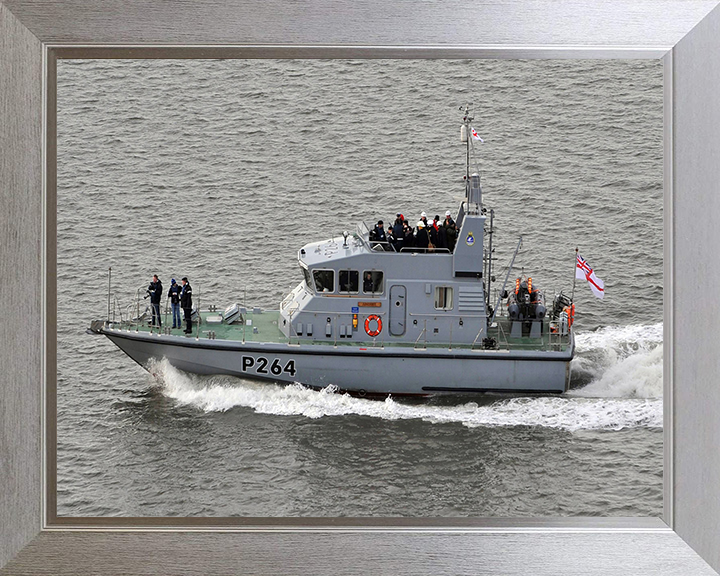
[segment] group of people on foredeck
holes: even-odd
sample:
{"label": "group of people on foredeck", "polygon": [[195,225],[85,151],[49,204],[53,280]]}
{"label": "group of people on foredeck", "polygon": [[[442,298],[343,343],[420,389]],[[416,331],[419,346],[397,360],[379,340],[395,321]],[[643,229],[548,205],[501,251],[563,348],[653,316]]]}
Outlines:
{"label": "group of people on foredeck", "polygon": [[[185,317],[186,327],[183,333],[190,334],[192,331],[191,327],[192,307],[192,289],[186,276],[181,279],[182,285],[178,284],[175,279],[171,279],[171,285],[168,291],[167,296],[171,303],[173,323],[172,328],[182,328],[182,323],[180,315],[180,309],[182,308]],[[154,274],[146,292],[146,297],[150,298],[152,314],[151,325],[161,327],[162,323],[160,312],[160,305],[163,294],[163,288],[162,283],[157,274]]]}
{"label": "group of people on foredeck", "polygon": [[420,218],[415,227],[411,226],[401,213],[397,213],[394,223],[385,230],[383,219],[379,220],[369,235],[369,241],[381,243],[388,250],[411,252],[453,252],[458,237],[458,228],[448,209],[445,214],[445,219],[441,221],[438,214],[432,219],[428,219],[426,212],[422,212]]}

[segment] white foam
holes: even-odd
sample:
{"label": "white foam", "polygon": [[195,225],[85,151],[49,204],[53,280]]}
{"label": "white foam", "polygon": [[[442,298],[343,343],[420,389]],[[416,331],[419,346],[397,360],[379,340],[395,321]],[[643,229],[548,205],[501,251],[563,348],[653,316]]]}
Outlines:
{"label": "white foam", "polygon": [[663,370],[662,323],[652,325],[639,325],[616,327],[607,327],[593,332],[581,333],[576,336],[576,356],[572,363],[573,379],[588,379],[588,384],[581,388],[569,392],[569,396],[631,398],[661,398],[663,390]]}
{"label": "white foam", "polygon": [[486,406],[471,402],[450,406],[405,404],[390,398],[380,401],[355,398],[330,388],[317,393],[298,384],[285,386],[251,382],[231,377],[205,377],[187,374],[175,369],[164,360],[151,367],[162,387],[164,394],[180,403],[208,412],[226,411],[236,407],[248,408],[260,413],[284,416],[302,416],[310,418],[357,415],[389,420],[417,419],[432,423],[458,423],[468,427],[537,426],[568,430],[615,430],[637,426],[662,427],[662,401],[647,399],[600,399],[545,397],[503,399]]}

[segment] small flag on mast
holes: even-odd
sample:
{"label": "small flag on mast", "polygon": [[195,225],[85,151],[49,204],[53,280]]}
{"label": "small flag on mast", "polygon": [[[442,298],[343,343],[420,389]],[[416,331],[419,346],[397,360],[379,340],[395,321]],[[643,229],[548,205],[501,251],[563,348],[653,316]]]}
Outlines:
{"label": "small flag on mast", "polygon": [[604,299],[604,282],[596,276],[593,270],[586,261],[580,255],[576,255],[576,279],[583,279],[587,280],[589,287],[595,296],[600,299]]}
{"label": "small flag on mast", "polygon": [[478,134],[474,128],[471,128],[471,134],[473,138],[473,139],[478,140],[482,143],[484,143],[484,141]]}

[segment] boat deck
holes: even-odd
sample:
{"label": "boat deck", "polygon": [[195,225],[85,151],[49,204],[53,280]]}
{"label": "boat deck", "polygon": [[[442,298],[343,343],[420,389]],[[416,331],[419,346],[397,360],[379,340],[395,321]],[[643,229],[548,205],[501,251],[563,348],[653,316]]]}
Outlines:
{"label": "boat deck", "polygon": [[[278,327],[279,311],[264,311],[260,313],[246,312],[244,323],[238,322],[233,324],[211,323],[207,322],[208,317],[218,316],[218,312],[203,312],[201,314],[202,321],[200,325],[195,324],[191,337],[204,339],[211,338],[219,340],[253,343],[286,343],[323,346],[331,345],[338,346],[396,347],[409,347],[407,342],[386,342],[381,335],[374,339],[342,338],[315,340],[310,338],[294,336],[289,340]],[[562,352],[567,350],[571,342],[571,337],[545,333],[542,338],[509,338],[510,328],[509,321],[505,318],[497,318],[497,327],[491,328],[488,335],[496,339],[500,350],[556,351]],[[151,333],[169,333],[175,336],[184,336],[183,329],[170,329],[164,316],[163,328],[151,327],[147,321],[137,323],[128,321],[114,324],[114,328]],[[421,338],[413,347],[419,349],[472,349],[482,349],[482,342],[478,341],[474,345],[466,343],[426,342]],[[360,330],[358,334],[366,335]]]}

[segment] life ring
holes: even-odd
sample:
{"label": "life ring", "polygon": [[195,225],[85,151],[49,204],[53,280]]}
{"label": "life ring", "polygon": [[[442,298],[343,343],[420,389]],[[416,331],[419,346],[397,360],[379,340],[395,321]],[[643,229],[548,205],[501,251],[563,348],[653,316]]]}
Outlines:
{"label": "life ring", "polygon": [[[375,337],[379,335],[382,329],[382,323],[381,319],[378,315],[372,314],[366,318],[365,323],[365,330],[367,334],[371,337]],[[374,331],[370,329],[370,322],[374,320],[377,322],[377,327]]]}

